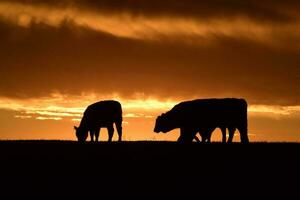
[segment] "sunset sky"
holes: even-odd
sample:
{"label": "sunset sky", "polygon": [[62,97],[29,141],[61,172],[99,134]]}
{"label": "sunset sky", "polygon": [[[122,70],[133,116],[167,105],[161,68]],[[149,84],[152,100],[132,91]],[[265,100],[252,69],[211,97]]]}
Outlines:
{"label": "sunset sky", "polygon": [[[78,125],[84,110],[88,105],[97,101],[108,99],[119,100],[123,105],[124,129],[124,140],[177,140],[178,130],[165,134],[155,134],[153,130],[156,116],[167,111],[181,101],[203,98],[219,98],[228,97],[245,98],[249,105],[249,141],[281,141],[300,142],[300,0],[211,0],[207,1],[189,0],[181,1],[173,0],[38,0],[0,0],[0,139],[60,139],[75,140],[73,125]],[[220,141],[221,135],[217,130],[213,136],[213,141]],[[103,130],[101,138],[107,140],[107,131]],[[234,140],[240,140],[237,133]]]}

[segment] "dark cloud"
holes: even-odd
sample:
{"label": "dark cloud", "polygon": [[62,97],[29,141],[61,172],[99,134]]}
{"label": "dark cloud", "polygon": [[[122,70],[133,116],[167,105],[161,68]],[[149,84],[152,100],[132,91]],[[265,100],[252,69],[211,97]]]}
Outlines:
{"label": "dark cloud", "polygon": [[285,49],[275,49],[246,39],[226,37],[222,35],[216,35],[209,45],[193,45],[193,43],[184,43],[174,40],[162,41],[146,41],[121,38],[83,28],[79,28],[70,22],[66,22],[59,27],[52,27],[41,24],[33,24],[28,28],[19,27],[2,21],[0,27],[1,42],[0,55],[0,96],[24,98],[46,96],[55,91],[75,95],[84,92],[94,92],[105,95],[116,92],[125,97],[129,97],[138,92],[145,93],[146,96],[156,96],[160,98],[175,98],[218,97],[228,96],[245,97],[252,103],[261,104],[300,105],[300,98],[298,88],[300,84],[300,57],[299,52]]}
{"label": "dark cloud", "polygon": [[181,1],[173,0],[137,0],[102,0],[98,1],[90,0],[15,0],[10,0],[7,2],[19,2],[29,4],[47,5],[64,7],[68,6],[72,6],[84,9],[89,9],[112,13],[128,12],[133,15],[170,16],[175,16],[196,17],[201,19],[210,18],[230,17],[243,16],[248,17],[254,20],[273,22],[287,22],[294,19],[297,16],[293,15],[300,9],[300,2],[297,0],[287,0],[283,1],[277,0],[266,0],[262,1],[256,0],[212,0],[208,1],[190,0]]}

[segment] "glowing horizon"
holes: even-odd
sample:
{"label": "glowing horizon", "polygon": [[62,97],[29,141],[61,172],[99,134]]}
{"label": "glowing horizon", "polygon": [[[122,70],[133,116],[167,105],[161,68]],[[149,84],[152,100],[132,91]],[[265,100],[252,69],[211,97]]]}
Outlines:
{"label": "glowing horizon", "polygon": [[[23,119],[32,118],[39,119],[46,120],[44,119],[62,120],[66,118],[71,118],[71,120],[81,118],[83,113],[87,106],[98,101],[108,99],[106,98],[100,97],[95,94],[87,94],[80,96],[71,97],[61,94],[55,93],[46,98],[34,98],[29,100],[0,98],[0,109],[5,109],[19,112],[14,117]],[[131,99],[123,99],[117,96],[109,99],[118,100],[122,105],[124,118],[135,118],[139,117],[152,118],[154,117],[148,113],[155,113],[166,112],[174,106],[182,101],[188,101],[186,100],[161,100],[153,98],[139,99],[135,98]],[[248,113],[251,115],[259,114],[272,115],[275,117],[290,115],[296,112],[300,112],[300,106],[294,106],[252,105],[248,105]],[[69,103],[67,106],[65,102]]]}
{"label": "glowing horizon", "polygon": [[[101,97],[95,94],[85,94],[81,96],[69,96],[55,93],[46,98],[16,99],[0,98],[0,109],[11,111],[15,111],[13,117],[20,120],[29,121],[27,120],[34,121],[51,121],[56,122],[61,121],[69,125],[68,137],[63,138],[57,137],[61,139],[75,139],[70,134],[71,128],[71,124],[77,125],[81,120],[82,115],[87,106],[95,102],[108,99],[108,97]],[[162,113],[166,112],[183,100],[160,100],[156,98],[137,98],[127,99],[121,98],[116,95],[112,99],[120,101],[122,105],[124,122],[123,123],[125,134],[129,140],[176,140],[176,136],[178,135],[178,130],[173,131],[173,133],[156,135],[152,131],[156,117]],[[256,127],[252,125],[253,118],[260,117],[264,117],[277,120],[291,117],[295,113],[300,113],[300,106],[281,106],[259,105],[249,105],[248,109],[250,129],[249,130],[249,137],[253,140],[258,140],[259,137],[256,133]],[[134,135],[139,135],[136,130],[142,131],[142,128],[146,133],[144,138],[140,136],[135,138]],[[220,133],[216,133],[213,137],[216,141],[220,137]]]}

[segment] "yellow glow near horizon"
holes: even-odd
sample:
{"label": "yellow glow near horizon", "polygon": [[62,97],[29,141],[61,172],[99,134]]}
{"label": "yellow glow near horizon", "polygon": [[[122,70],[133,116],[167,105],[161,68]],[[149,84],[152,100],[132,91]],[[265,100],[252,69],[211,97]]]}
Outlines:
{"label": "yellow glow near horizon", "polygon": [[[95,94],[85,95],[79,97],[62,95],[58,94],[54,94],[47,98],[35,98],[23,100],[24,99],[16,99],[0,98],[0,109],[12,110],[22,113],[15,116],[18,118],[25,119],[32,115],[43,116],[43,119],[53,119],[57,120],[65,118],[71,117],[73,121],[77,121],[81,116],[87,106],[102,99],[108,99],[108,98],[99,97]],[[117,100],[121,102],[125,118],[134,118],[139,117],[152,118],[151,113],[156,112],[160,112],[169,109],[177,103],[174,101],[161,101],[153,99],[132,99],[126,100],[116,96],[109,99],[113,99]]]}
{"label": "yellow glow near horizon", "polygon": [[[83,113],[87,106],[100,100],[109,99],[119,100],[122,105],[124,122],[123,120],[124,130],[124,140],[143,140],[147,139],[154,140],[176,140],[179,134],[178,130],[174,130],[172,134],[154,134],[153,129],[156,116],[167,111],[180,102],[189,99],[170,99],[166,100],[155,98],[144,98],[143,95],[138,95],[134,98],[129,99],[123,98],[117,95],[101,96],[94,94],[83,94],[79,96],[75,96],[63,95],[58,93],[54,93],[48,97],[25,99],[16,99],[0,97],[0,110],[7,110],[13,113],[12,117],[18,121],[14,122],[12,118],[5,118],[8,124],[2,123],[2,134],[0,138],[5,139],[75,139],[73,125],[79,125]],[[272,129],[269,124],[264,125],[258,122],[256,116],[260,119],[274,120],[292,118],[300,114],[300,106],[279,106],[257,105],[249,105],[248,110],[250,123],[249,124],[249,137],[253,140],[280,140],[299,141],[294,135],[297,130],[288,130],[288,135],[278,136],[277,132]],[[217,129],[213,137],[214,141],[219,141],[221,136],[220,131]],[[20,123],[16,127],[8,123]],[[102,134],[104,141],[107,134]],[[286,132],[281,129],[280,132]],[[235,140],[238,141],[238,136]],[[279,123],[277,126],[281,126]]]}
{"label": "yellow glow near horizon", "polygon": [[[115,96],[110,98],[108,97],[101,97],[93,94],[78,96],[68,96],[55,93],[49,97],[45,98],[19,99],[0,98],[0,109],[12,110],[18,112],[15,116],[16,118],[25,119],[34,118],[40,120],[59,120],[68,119],[74,121],[79,121],[84,111],[87,106],[102,99],[114,99],[120,101],[122,105],[124,116],[124,118],[154,118],[156,115],[169,110],[182,100],[161,100],[152,98],[132,99],[126,99]],[[278,117],[282,115],[289,115],[300,111],[300,106],[279,106],[257,105],[250,105],[248,108],[248,112],[252,115],[260,114],[271,115]]]}
{"label": "yellow glow near horizon", "polygon": [[292,114],[296,112],[300,112],[300,106],[276,106],[258,105],[253,105],[248,107],[248,112],[255,114],[256,113],[261,113],[279,115],[288,115]]}

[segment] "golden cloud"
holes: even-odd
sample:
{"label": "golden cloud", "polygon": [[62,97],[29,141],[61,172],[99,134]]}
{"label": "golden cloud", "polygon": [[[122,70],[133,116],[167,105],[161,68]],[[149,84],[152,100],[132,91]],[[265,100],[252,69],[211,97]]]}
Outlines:
{"label": "golden cloud", "polygon": [[33,23],[37,24],[42,23],[54,27],[58,27],[65,22],[72,22],[77,26],[91,29],[97,31],[108,33],[118,37],[147,40],[158,40],[163,37],[164,39],[169,37],[184,38],[188,37],[203,42],[207,42],[207,39],[216,35],[220,35],[230,37],[244,38],[261,42],[271,45],[276,45],[279,41],[274,38],[279,33],[289,33],[295,36],[300,34],[299,21],[283,25],[276,26],[262,22],[251,20],[250,18],[240,16],[227,18],[205,18],[202,20],[197,18],[176,16],[166,17],[145,16],[141,15],[137,16],[124,12],[108,14],[107,12],[103,13],[69,6],[64,8],[60,7],[52,7],[40,5],[34,5],[18,3],[2,2],[0,5],[0,17],[17,25],[24,27],[29,27]]}
{"label": "golden cloud", "polygon": [[[25,119],[36,115],[36,119],[42,120],[49,119],[57,120],[68,119],[74,121],[79,121],[84,111],[87,106],[102,99],[107,99],[107,97],[101,97],[95,94],[85,94],[81,96],[73,96],[63,95],[55,93],[46,98],[18,99],[0,98],[0,109],[3,109],[16,111],[21,114],[14,115],[17,118]],[[123,99],[117,96],[113,95],[112,99],[119,100],[122,104],[125,119],[126,118],[153,118],[152,113],[158,113],[169,109],[176,104],[175,101],[161,101],[154,99],[149,98],[145,99]]]}

